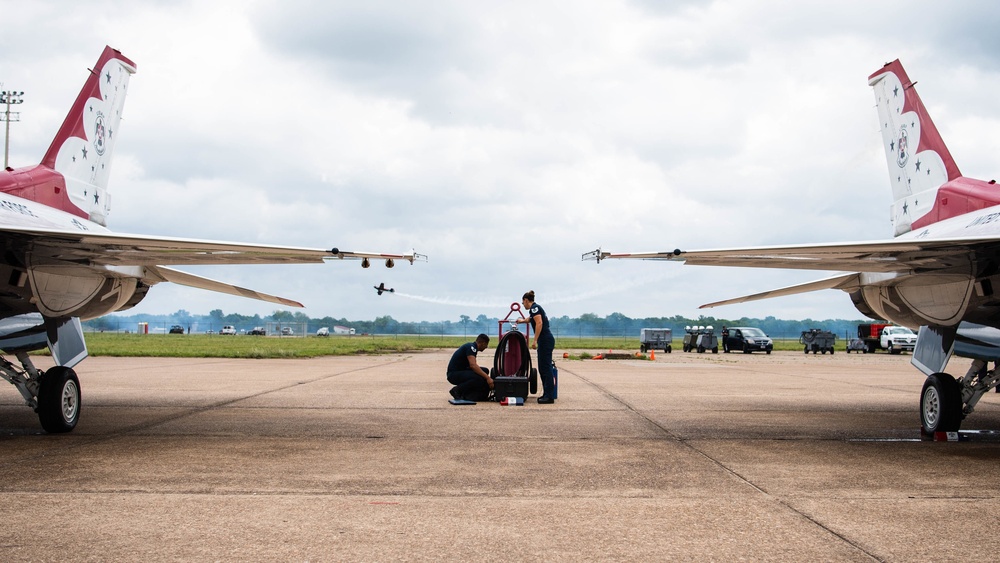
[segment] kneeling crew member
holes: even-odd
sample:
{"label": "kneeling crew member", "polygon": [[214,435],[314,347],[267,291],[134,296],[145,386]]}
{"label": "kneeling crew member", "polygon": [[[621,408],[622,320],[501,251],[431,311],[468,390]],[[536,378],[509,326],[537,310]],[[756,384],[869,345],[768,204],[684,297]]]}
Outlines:
{"label": "kneeling crew member", "polygon": [[494,383],[487,370],[479,366],[476,359],[478,352],[485,350],[488,346],[490,339],[486,334],[479,334],[476,340],[462,345],[454,353],[447,367],[447,380],[455,386],[449,392],[457,400],[484,401],[488,399],[490,390],[494,387]]}

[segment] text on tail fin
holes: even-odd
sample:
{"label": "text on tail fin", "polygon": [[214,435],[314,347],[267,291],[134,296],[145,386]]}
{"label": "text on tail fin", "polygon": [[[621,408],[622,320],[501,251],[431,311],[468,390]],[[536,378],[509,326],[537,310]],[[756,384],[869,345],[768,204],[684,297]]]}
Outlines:
{"label": "text on tail fin", "polygon": [[120,123],[130,75],[137,71],[134,63],[110,47],[106,47],[79,94],[43,159],[42,164],[54,169],[65,177],[67,192],[72,204],[92,221],[105,225],[110,206],[107,188],[113,150]]}

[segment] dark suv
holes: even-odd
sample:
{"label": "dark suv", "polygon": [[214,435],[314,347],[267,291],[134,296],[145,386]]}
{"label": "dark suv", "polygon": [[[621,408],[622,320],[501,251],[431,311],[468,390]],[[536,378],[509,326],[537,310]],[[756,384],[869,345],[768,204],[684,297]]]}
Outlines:
{"label": "dark suv", "polygon": [[169,334],[184,334],[184,331],[185,332],[183,327],[179,325],[172,325],[169,330]]}
{"label": "dark suv", "polygon": [[745,353],[750,353],[754,351],[763,351],[770,354],[773,349],[773,342],[761,329],[753,327],[731,327],[728,329],[729,335],[725,342],[726,346],[726,350],[731,352],[738,351]]}

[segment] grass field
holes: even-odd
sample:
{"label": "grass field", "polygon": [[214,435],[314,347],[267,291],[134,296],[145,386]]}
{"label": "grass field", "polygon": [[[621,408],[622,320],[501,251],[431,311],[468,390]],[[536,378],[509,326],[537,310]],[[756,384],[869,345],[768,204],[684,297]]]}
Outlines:
{"label": "grass field", "polygon": [[[236,358],[304,358],[324,356],[391,353],[432,349],[454,349],[466,342],[473,340],[475,336],[368,336],[298,337],[230,336],[197,334],[192,335],[97,333],[88,333],[86,337],[89,353],[94,356],[139,357],[213,357]],[[560,337],[556,345],[557,356],[568,351],[572,357],[579,357],[581,352],[596,353],[611,350],[618,352],[637,352],[640,348],[638,338],[582,338]],[[801,345],[795,340],[775,340],[775,350],[802,350]],[[671,347],[680,353],[682,343],[676,338]],[[491,350],[498,343],[495,337],[491,343]]]}

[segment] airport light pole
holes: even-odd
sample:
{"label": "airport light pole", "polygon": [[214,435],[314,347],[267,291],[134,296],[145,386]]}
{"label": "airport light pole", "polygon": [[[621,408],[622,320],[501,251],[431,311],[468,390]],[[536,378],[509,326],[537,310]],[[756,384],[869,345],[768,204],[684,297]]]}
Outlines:
{"label": "airport light pole", "polygon": [[8,168],[9,150],[10,121],[19,121],[19,112],[10,112],[10,106],[23,103],[23,98],[24,92],[8,91],[0,91],[0,104],[5,104],[6,108],[2,116],[6,124],[4,162],[4,169]]}

